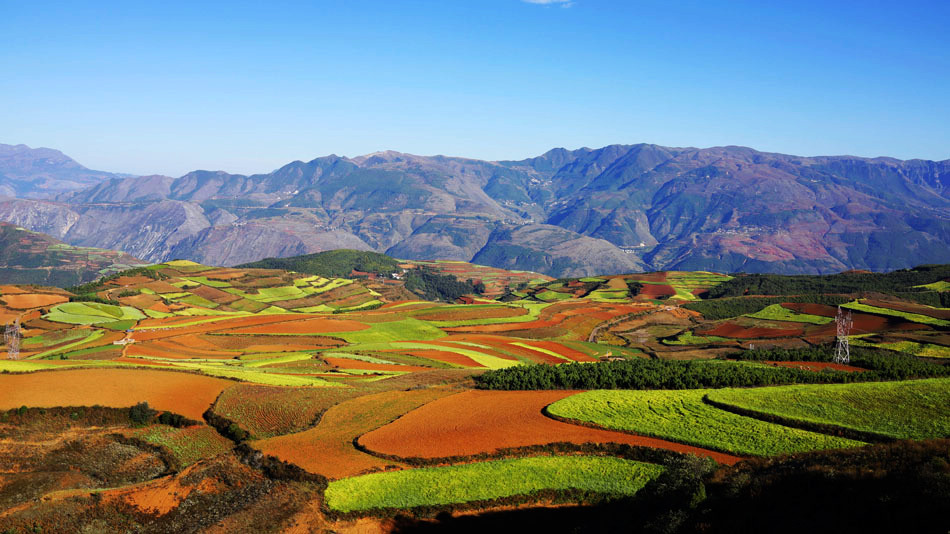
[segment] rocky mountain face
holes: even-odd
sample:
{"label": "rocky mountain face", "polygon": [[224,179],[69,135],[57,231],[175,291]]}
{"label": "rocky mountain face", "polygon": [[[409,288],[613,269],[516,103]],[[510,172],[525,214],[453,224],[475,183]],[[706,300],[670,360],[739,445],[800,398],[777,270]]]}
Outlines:
{"label": "rocky mountain face", "polygon": [[296,161],[268,174],[246,176],[199,170],[178,178],[161,177],[113,178],[81,190],[61,194],[52,200],[10,200],[0,203],[0,218],[77,244],[119,249],[153,262],[182,257],[207,264],[232,265],[267,257],[296,255],[337,248],[373,250],[408,259],[453,259],[564,276],[660,269],[803,273],[835,272],[850,269],[884,270],[950,261],[950,161],[895,160],[887,158],[827,157],[809,158],[760,152],[744,147],[672,148],[645,144],[574,150],[556,149],[528,160],[493,162],[441,156],[423,157],[389,151],[350,159],[333,155],[306,162]]}
{"label": "rocky mountain face", "polygon": [[23,198],[48,198],[69,191],[86,188],[111,178],[121,177],[121,175],[87,169],[59,151],[46,148],[33,149],[25,145],[12,145],[0,144],[0,196]]}

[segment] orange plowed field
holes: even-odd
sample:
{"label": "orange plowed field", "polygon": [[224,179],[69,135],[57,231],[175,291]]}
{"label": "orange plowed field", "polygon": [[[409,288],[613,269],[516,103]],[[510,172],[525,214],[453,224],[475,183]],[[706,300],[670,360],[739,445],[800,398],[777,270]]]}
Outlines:
{"label": "orange plowed field", "polygon": [[22,293],[20,294],[4,294],[2,298],[8,308],[19,309],[27,309],[53,305],[62,303],[68,301],[68,297],[59,295]]}
{"label": "orange plowed field", "polygon": [[641,295],[652,298],[672,296],[676,294],[675,290],[670,285],[650,284],[642,284],[642,287],[639,293]]}
{"label": "orange plowed field", "polygon": [[434,401],[409,413],[392,423],[359,437],[360,444],[375,452],[402,457],[436,458],[491,453],[501,449],[559,442],[583,443],[617,443],[666,449],[678,452],[708,456],[721,463],[732,464],[738,461],[738,457],[660,439],[586,427],[561,422],[542,415],[542,408],[577,392],[570,391],[487,391],[471,390]]}
{"label": "orange plowed field", "polygon": [[[239,350],[243,352],[274,352],[315,350],[338,346],[344,342],[330,338],[318,336],[283,336],[249,335],[244,336],[230,335],[209,335],[205,336],[195,336],[212,347],[216,347],[223,350]],[[184,338],[175,338],[179,340]]]}
{"label": "orange plowed field", "polygon": [[222,350],[212,350],[197,348],[184,343],[181,343],[176,339],[164,341],[155,341],[139,343],[135,343],[127,347],[126,352],[127,356],[141,356],[178,359],[203,358],[213,359],[216,358],[229,359],[239,355],[237,352],[226,352]]}
{"label": "orange plowed field", "polygon": [[[135,339],[139,341],[177,336],[193,333],[197,334],[266,325],[298,320],[302,317],[296,314],[275,314],[240,317],[232,319],[220,319],[189,326],[177,326],[207,319],[214,319],[214,317],[180,317],[164,319],[148,319],[140,322],[135,334]],[[153,327],[146,330],[141,330],[142,327]]]}
{"label": "orange plowed field", "polygon": [[348,332],[368,329],[370,326],[357,321],[343,319],[307,318],[308,319],[287,321],[279,324],[264,325],[233,329],[232,332],[236,334],[297,334],[343,332]]}
{"label": "orange plowed field", "polygon": [[29,406],[43,407],[100,405],[110,407],[127,407],[142,401],[148,402],[153,408],[175,412],[195,420],[201,420],[203,413],[223,390],[234,385],[232,381],[187,373],[137,369],[77,369],[71,370],[38,372],[26,374],[0,374],[0,410]]}
{"label": "orange plowed field", "polygon": [[364,396],[343,402],[329,409],[316,427],[302,432],[254,442],[253,446],[264,453],[295,464],[308,471],[336,479],[356,475],[372,469],[381,469],[394,463],[361,452],[354,448],[352,442],[354,438],[381,426],[426,403],[450,394],[451,390],[437,389],[424,389],[405,391],[393,391]]}

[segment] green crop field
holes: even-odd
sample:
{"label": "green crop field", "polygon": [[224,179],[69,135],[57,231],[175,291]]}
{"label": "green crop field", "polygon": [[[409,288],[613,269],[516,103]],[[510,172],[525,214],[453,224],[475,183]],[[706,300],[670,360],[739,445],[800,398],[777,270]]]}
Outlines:
{"label": "green crop field", "polygon": [[80,325],[90,325],[114,322],[120,320],[137,320],[144,319],[145,315],[137,309],[129,306],[117,306],[92,302],[68,302],[53,307],[44,319],[55,322]]}
{"label": "green crop field", "polygon": [[341,338],[350,343],[371,343],[390,342],[404,340],[434,340],[445,336],[444,332],[426,322],[410,318],[395,321],[378,323],[372,323],[368,329],[356,331],[319,334],[323,335]]}
{"label": "green crop field", "polygon": [[370,474],[331,482],[326,492],[327,505],[334,510],[345,512],[387,508],[410,508],[422,506],[435,506],[523,495],[545,490],[579,490],[618,496],[631,496],[663,471],[660,466],[610,457],[568,456],[564,457],[540,457],[500,460],[453,466],[416,469]]}
{"label": "green crop field", "polygon": [[748,317],[769,320],[774,320],[796,322],[820,325],[827,324],[835,320],[829,317],[825,317],[808,314],[801,314],[793,311],[779,304],[773,304],[755,313],[745,315]]}
{"label": "green crop field", "polygon": [[924,324],[942,327],[946,327],[950,326],[950,321],[935,318],[924,315],[873,306],[854,301],[854,302],[843,304],[842,307],[865,312],[902,318],[909,321]]}
{"label": "green crop field", "polygon": [[833,425],[855,430],[877,433],[900,439],[921,439],[950,437],[950,378],[892,382],[816,385],[799,385],[749,389],[733,389],[713,390],[708,393],[710,399],[728,405],[796,420]]}
{"label": "green crop field", "polygon": [[880,348],[909,354],[917,356],[932,358],[950,358],[950,347],[928,343],[920,343],[912,341],[905,341],[878,343],[869,342],[862,339],[856,339],[852,338],[851,343],[854,346],[860,346]]}
{"label": "green crop field", "polygon": [[717,336],[695,336],[692,331],[685,331],[677,336],[675,339],[665,339],[661,342],[668,345],[702,345],[723,342],[733,342],[734,340]]}
{"label": "green crop field", "polygon": [[731,413],[711,406],[703,402],[703,396],[714,390],[673,390],[663,391],[597,390],[570,396],[547,407],[550,413],[557,416],[596,424],[608,428],[633,432],[742,455],[773,455],[824,449],[854,447],[864,443],[769,423]]}
{"label": "green crop field", "polygon": [[130,431],[130,436],[167,449],[184,466],[190,465],[200,460],[213,457],[228,451],[233,447],[233,443],[222,436],[211,427],[203,425],[195,427],[181,429],[163,425],[154,425],[146,428]]}
{"label": "green crop field", "polygon": [[950,281],[944,280],[928,284],[914,286],[912,287],[918,288],[922,288],[929,289],[935,291],[942,292],[946,292],[950,291]]}

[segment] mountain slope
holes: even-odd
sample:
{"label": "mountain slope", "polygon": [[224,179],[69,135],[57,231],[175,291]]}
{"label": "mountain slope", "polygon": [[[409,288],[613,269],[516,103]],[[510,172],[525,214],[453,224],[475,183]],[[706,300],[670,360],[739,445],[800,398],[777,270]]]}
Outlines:
{"label": "mountain slope", "polygon": [[82,189],[111,178],[118,178],[115,174],[87,169],[59,151],[47,148],[39,148],[33,149],[25,145],[10,145],[0,144],[0,196],[24,198],[48,198],[67,191]]}
{"label": "mountain slope", "polygon": [[91,248],[76,247],[65,244],[46,235],[26,230],[7,223],[0,223],[0,284],[33,284],[66,287],[91,281],[101,276],[128,269],[146,263],[123,252]]}
{"label": "mountain slope", "polygon": [[121,249],[153,262],[179,257],[212,264],[238,264],[266,257],[303,254],[338,248],[373,250],[405,258],[436,258],[478,262],[511,269],[539,270],[558,277],[647,268],[761,272],[820,273],[854,269],[884,270],[950,261],[950,161],[901,161],[889,158],[803,157],[759,152],[746,147],[677,148],[644,144],[573,150],[555,149],[531,160],[492,162],[444,156],[425,157],[386,151],[350,159],[333,155],[306,162],[294,161],[271,173],[248,176],[198,170],[176,179],[157,177],[115,179],[57,197],[57,202],[0,201],[0,219],[49,233],[70,243]]}

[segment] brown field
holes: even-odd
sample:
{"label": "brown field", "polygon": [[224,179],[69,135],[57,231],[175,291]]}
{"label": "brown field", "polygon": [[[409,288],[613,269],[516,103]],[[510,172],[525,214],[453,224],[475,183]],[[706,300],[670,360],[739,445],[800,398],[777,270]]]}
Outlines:
{"label": "brown field", "polygon": [[[141,341],[179,336],[183,334],[198,334],[259,326],[297,320],[305,316],[289,314],[260,315],[223,319],[187,326],[175,326],[181,324],[213,318],[200,316],[183,318],[179,317],[163,319],[147,319],[140,322],[135,334],[135,339]],[[145,330],[139,329],[146,326],[151,327]]]}
{"label": "brown field", "polygon": [[67,296],[35,293],[21,293],[19,294],[3,294],[2,298],[7,307],[14,309],[28,309],[49,306],[66,302],[69,300]]}
{"label": "brown field", "polygon": [[889,301],[883,301],[867,299],[862,299],[862,303],[873,306],[911,313],[923,315],[939,319],[950,320],[950,310],[933,308],[921,305]]}
{"label": "brown field", "polygon": [[467,356],[455,353],[433,349],[427,350],[414,349],[410,351],[392,350],[387,350],[382,352],[402,353],[417,357],[429,359],[451,364],[474,368],[480,368],[482,366]]}
{"label": "brown field", "polygon": [[229,330],[235,334],[297,334],[343,332],[348,332],[369,329],[368,325],[353,320],[343,319],[330,319],[319,317],[312,317],[299,320],[286,320],[278,324],[271,324],[240,328]]}
{"label": "brown field", "polygon": [[331,338],[319,336],[297,336],[285,335],[279,336],[257,335],[228,335],[211,334],[195,336],[204,342],[223,350],[238,350],[242,352],[278,352],[315,350],[339,346],[344,342]]}
{"label": "brown field", "polygon": [[857,367],[848,365],[829,362],[812,362],[790,361],[765,361],[764,363],[775,366],[807,370],[816,372],[828,369],[837,371],[858,372],[866,372],[867,369]]}
{"label": "brown field", "polygon": [[408,413],[394,422],[361,436],[358,443],[370,450],[384,454],[405,457],[440,458],[454,456],[467,456],[495,452],[501,449],[563,442],[579,444],[590,443],[616,443],[658,448],[710,457],[721,463],[733,465],[739,457],[654,438],[592,428],[560,422],[543,415],[542,408],[577,392],[571,391],[490,391],[470,390],[434,401]]}
{"label": "brown field", "polygon": [[801,336],[804,332],[803,328],[783,329],[760,327],[746,327],[730,322],[720,323],[715,328],[696,333],[703,336],[714,336],[743,339],[752,339],[786,337]]}
{"label": "brown field", "polygon": [[141,356],[176,359],[205,358],[213,359],[216,358],[228,359],[233,358],[239,354],[235,352],[227,352],[220,350],[209,350],[197,348],[181,342],[177,338],[172,340],[162,341],[153,341],[141,343],[135,343],[127,347],[126,352],[127,356]]}
{"label": "brown field", "polygon": [[23,406],[47,407],[68,406],[88,406],[127,407],[146,400],[153,408],[174,412],[196,420],[201,420],[204,412],[224,389],[234,385],[232,381],[180,372],[170,372],[136,369],[77,369],[38,372],[23,374],[0,374],[0,411]]}
{"label": "brown field", "polygon": [[666,297],[672,296],[676,294],[675,290],[670,285],[648,284],[643,284],[639,294],[640,295],[651,298]]}
{"label": "brown field", "polygon": [[837,313],[837,308],[833,306],[807,303],[783,303],[782,307],[789,309],[798,313],[808,314],[825,317],[835,317]]}
{"label": "brown field", "polygon": [[383,469],[394,463],[361,452],[353,447],[353,439],[383,425],[424,404],[450,394],[452,390],[431,388],[407,391],[392,391],[359,397],[339,404],[329,409],[315,428],[298,433],[252,442],[253,446],[264,453],[295,464],[310,472],[336,479],[355,475],[375,469]]}
{"label": "brown field", "polygon": [[190,293],[219,304],[227,304],[241,299],[242,297],[208,286],[202,285],[189,291]]}
{"label": "brown field", "polygon": [[320,414],[337,403],[356,396],[357,392],[350,388],[283,387],[252,384],[237,384],[223,392],[215,403],[214,413],[236,422],[243,428],[251,432],[255,438],[264,438],[303,430],[311,426]]}

